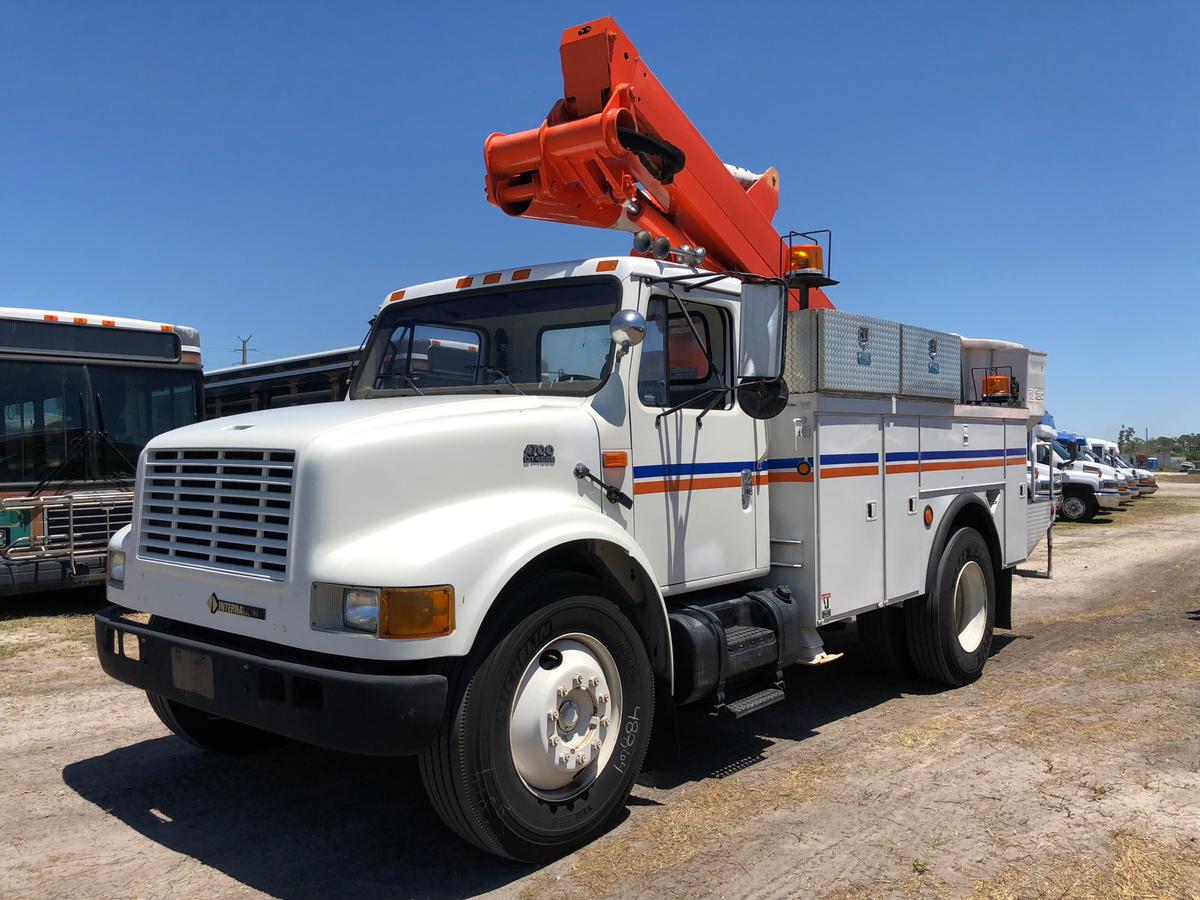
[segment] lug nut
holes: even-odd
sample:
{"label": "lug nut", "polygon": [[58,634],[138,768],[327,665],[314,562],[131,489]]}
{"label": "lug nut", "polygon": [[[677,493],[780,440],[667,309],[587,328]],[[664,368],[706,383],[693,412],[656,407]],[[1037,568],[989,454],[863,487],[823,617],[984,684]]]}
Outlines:
{"label": "lug nut", "polygon": [[610,722],[610,718],[608,716],[600,717],[599,724],[601,727],[605,727],[609,726]]}
{"label": "lug nut", "polygon": [[573,681],[576,686],[582,686],[586,677],[581,673],[575,673]]}
{"label": "lug nut", "polygon": [[609,694],[606,692],[600,694],[598,698],[601,703],[609,703]]}
{"label": "lug nut", "polygon": [[588,679],[588,686],[593,688],[598,686],[600,682],[600,678],[598,676],[594,676]]}
{"label": "lug nut", "polygon": [[559,719],[559,713],[556,709],[552,709],[548,711],[548,719],[556,721]]}
{"label": "lug nut", "polygon": [[568,689],[560,686],[557,690],[557,696],[560,698],[566,697],[568,693]]}
{"label": "lug nut", "polygon": [[567,764],[569,761],[569,756],[565,753],[559,756],[559,764]]}
{"label": "lug nut", "polygon": [[551,746],[556,746],[560,740],[558,734],[551,734],[549,738],[549,742]]}

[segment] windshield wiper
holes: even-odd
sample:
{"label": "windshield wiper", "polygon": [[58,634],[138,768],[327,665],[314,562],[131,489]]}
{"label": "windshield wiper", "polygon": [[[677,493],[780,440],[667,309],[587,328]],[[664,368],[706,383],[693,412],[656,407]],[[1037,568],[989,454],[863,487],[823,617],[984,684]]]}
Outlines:
{"label": "windshield wiper", "polygon": [[397,373],[418,395],[425,396],[424,392],[422,392],[411,373],[405,372]]}
{"label": "windshield wiper", "polygon": [[115,442],[107,430],[105,420],[101,398],[99,392],[94,393],[99,428],[97,433],[112,449],[125,464],[131,477],[136,477],[136,464],[131,462]]}
{"label": "windshield wiper", "polygon": [[525,392],[518,387],[508,376],[508,371],[520,371],[520,369],[513,367],[507,369],[493,366],[483,365],[475,365],[468,367],[477,370],[482,370],[487,374],[495,374],[502,378],[504,382],[511,386],[516,393],[522,395],[527,396]]}

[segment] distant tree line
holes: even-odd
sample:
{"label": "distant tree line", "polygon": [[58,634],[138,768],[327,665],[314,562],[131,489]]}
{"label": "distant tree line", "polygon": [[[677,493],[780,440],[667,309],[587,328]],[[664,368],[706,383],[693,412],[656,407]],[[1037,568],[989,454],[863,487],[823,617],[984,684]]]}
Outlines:
{"label": "distant tree line", "polygon": [[1129,426],[1123,426],[1119,432],[1118,443],[1123,453],[1141,454],[1148,456],[1161,456],[1167,454],[1177,458],[1184,458],[1200,464],[1200,433],[1191,433],[1173,437],[1163,436],[1151,438],[1148,442],[1144,439],[1138,437],[1134,428]]}

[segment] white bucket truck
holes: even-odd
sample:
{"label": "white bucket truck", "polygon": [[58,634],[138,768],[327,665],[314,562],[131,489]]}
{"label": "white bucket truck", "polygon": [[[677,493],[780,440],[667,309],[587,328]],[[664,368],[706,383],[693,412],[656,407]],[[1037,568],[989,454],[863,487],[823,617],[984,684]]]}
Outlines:
{"label": "white bucket truck", "polygon": [[[739,718],[783,699],[783,668],[831,662],[820,629],[855,618],[873,656],[940,684],[963,685],[982,673],[995,627],[1011,627],[1011,575],[1031,550],[1030,523],[1047,515],[1025,478],[1031,426],[1043,417],[1045,355],[1003,342],[982,342],[819,307],[826,276],[818,245],[784,246],[772,226],[779,176],[723,165],[674,106],[625,36],[607,19],[567,30],[561,55],[568,89],[541,128],[488,140],[489,198],[512,214],[629,228],[638,216],[637,251],[658,257],[605,258],[469,274],[394,292],[378,313],[345,402],[248,413],[180,429],[153,440],[139,462],[134,521],[111,542],[109,608],[95,619],[100,663],[114,677],[142,689],[168,728],[203,748],[243,751],[277,734],[359,754],[418,755],[426,792],[448,827],[487,851],[524,860],[551,859],[601,834],[620,810],[651,746],[670,747],[676,703]],[[413,347],[430,347],[418,368]]]}
{"label": "white bucket truck", "polygon": [[[251,413],[194,425],[153,439],[139,465],[135,519],[112,543],[111,609],[96,616],[100,661],[110,675],[145,690],[168,728],[200,746],[233,751],[260,745],[263,731],[357,753],[420,754],[422,776],[434,805],[453,829],[488,850],[523,859],[552,857],[597,835],[624,801],[656,728],[670,729],[669,703],[703,703],[738,717],[783,698],[782,667],[827,661],[819,628],[856,616],[866,644],[933,681],[956,686],[980,675],[995,627],[1009,627],[1012,570],[1029,555],[1030,520],[1044,512],[1027,491],[1025,464],[1041,401],[964,402],[958,369],[992,365],[986,345],[959,349],[956,337],[832,310],[802,310],[785,317],[781,283],[742,281],[655,260],[591,260],[472,276],[417,286],[380,310],[347,402]],[[407,349],[424,336],[460,341],[468,334],[474,352],[451,351],[415,376]],[[1020,383],[1041,392],[1044,355],[1005,346]],[[152,613],[150,625],[132,621],[125,609]]]}

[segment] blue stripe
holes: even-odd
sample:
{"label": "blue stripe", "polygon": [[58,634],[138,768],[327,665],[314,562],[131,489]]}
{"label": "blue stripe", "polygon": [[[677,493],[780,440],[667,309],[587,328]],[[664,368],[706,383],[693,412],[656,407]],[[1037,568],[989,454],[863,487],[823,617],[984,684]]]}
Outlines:
{"label": "blue stripe", "polygon": [[752,470],[756,469],[754,462],[707,462],[690,464],[686,463],[661,465],[635,466],[633,470],[634,478],[657,478],[708,475],[739,473],[744,470]]}
{"label": "blue stripe", "polygon": [[[967,450],[945,451],[921,451],[920,460],[944,460],[1001,457],[1005,456],[1006,452],[1003,448],[990,450]],[[1022,454],[1026,451],[1022,450]]]}
{"label": "blue stripe", "polygon": [[848,453],[846,454],[828,454],[820,456],[820,463],[822,466],[827,465],[833,465],[859,463],[878,463],[879,459],[879,453]]}
{"label": "blue stripe", "polygon": [[887,462],[916,461],[919,459],[919,452],[902,451],[900,452],[892,452],[886,453],[885,458]]}
{"label": "blue stripe", "polygon": [[1023,447],[1017,448],[1010,448],[1006,451],[1008,456],[1026,456],[1028,452],[1027,448]]}

